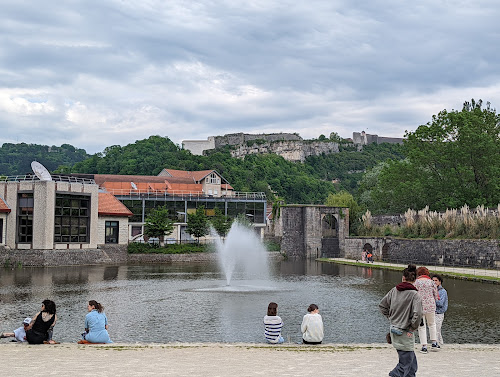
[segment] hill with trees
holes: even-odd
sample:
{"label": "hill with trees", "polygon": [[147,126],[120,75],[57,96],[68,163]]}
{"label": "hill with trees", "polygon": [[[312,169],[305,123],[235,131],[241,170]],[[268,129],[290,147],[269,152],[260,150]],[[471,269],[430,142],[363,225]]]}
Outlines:
{"label": "hill with trees", "polygon": [[21,175],[31,173],[31,162],[35,160],[43,164],[50,172],[62,165],[71,166],[90,157],[85,150],[76,148],[68,144],[64,144],[59,147],[33,144],[20,143],[16,144],[8,143],[4,143],[0,149],[0,174],[9,176],[12,175]]}
{"label": "hill with trees", "polygon": [[279,197],[290,203],[324,204],[329,194],[336,192],[337,188],[332,181],[340,176],[340,187],[346,181],[346,189],[353,191],[364,170],[388,158],[402,158],[399,145],[371,145],[358,152],[355,147],[346,147],[340,153],[310,157],[305,163],[290,162],[275,154],[249,155],[241,159],[231,157],[229,147],[215,150],[206,156],[196,156],[178,146],[166,137],[152,136],[147,139],[137,141],[126,146],[112,146],[71,167],[61,167],[58,171],[63,173],[125,174],[156,175],[165,168],[193,171],[215,169],[238,191],[255,192],[265,192],[269,198]]}

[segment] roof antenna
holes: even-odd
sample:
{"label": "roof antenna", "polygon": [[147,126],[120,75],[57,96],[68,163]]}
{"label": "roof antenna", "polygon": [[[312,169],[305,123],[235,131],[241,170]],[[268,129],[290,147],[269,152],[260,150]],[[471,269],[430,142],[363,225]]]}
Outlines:
{"label": "roof antenna", "polygon": [[36,161],[32,161],[31,166],[32,170],[37,177],[38,177],[40,181],[51,181],[52,179],[51,175],[47,169],[40,163]]}

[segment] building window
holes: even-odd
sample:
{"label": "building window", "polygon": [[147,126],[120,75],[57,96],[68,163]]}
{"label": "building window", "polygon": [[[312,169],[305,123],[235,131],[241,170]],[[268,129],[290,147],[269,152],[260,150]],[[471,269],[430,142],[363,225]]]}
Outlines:
{"label": "building window", "polygon": [[131,231],[131,236],[134,237],[141,235],[143,233],[142,230],[142,226],[132,226]]}
{"label": "building window", "polygon": [[216,173],[211,173],[206,179],[206,183],[211,184],[219,184],[220,182],[220,180]]}
{"label": "building window", "polygon": [[105,243],[110,243],[117,244],[118,242],[119,226],[119,222],[117,221],[106,221],[105,224]]}
{"label": "building window", "polygon": [[0,243],[2,244],[4,243],[3,238],[3,219],[0,219]]}
{"label": "building window", "polygon": [[84,243],[89,243],[90,202],[90,196],[80,195],[56,194],[55,215],[54,242],[58,242],[69,243],[73,242]]}
{"label": "building window", "polygon": [[20,243],[31,243],[33,238],[33,212],[34,202],[33,193],[21,193],[18,197],[18,214],[17,219],[18,241]]}

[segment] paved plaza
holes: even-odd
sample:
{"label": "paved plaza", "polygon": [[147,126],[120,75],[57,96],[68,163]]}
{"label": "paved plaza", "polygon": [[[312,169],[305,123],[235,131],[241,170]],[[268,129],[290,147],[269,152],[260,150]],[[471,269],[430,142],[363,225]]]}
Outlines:
{"label": "paved plaza", "polygon": [[[2,375],[11,376],[51,375],[56,376],[177,376],[204,377],[255,376],[339,376],[357,376],[370,377],[387,376],[398,360],[396,352],[391,346],[385,344],[351,345],[329,345],[311,346],[288,344],[272,346],[264,344],[175,344],[121,344],[84,346],[75,344],[43,345],[35,346],[26,344],[0,343],[0,360],[2,367]],[[419,368],[418,377],[469,377],[476,376],[487,377],[500,376],[500,345],[445,345],[441,351],[423,355],[417,352]]]}

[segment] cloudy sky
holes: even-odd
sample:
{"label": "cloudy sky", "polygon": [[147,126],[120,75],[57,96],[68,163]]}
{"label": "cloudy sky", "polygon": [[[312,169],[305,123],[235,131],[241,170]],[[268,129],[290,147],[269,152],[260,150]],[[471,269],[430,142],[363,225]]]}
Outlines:
{"label": "cloudy sky", "polygon": [[132,1],[106,0],[67,0],[63,1],[2,0],[0,10],[0,143],[21,142],[54,145],[68,143],[92,153],[99,152],[109,145],[125,145],[153,135],[166,136],[179,145],[182,140],[205,139],[209,136],[237,132],[254,133],[297,132],[306,139],[336,131],[341,137],[351,137],[353,130],[397,138],[425,123],[441,110],[461,109],[462,103],[473,98],[491,102],[493,107],[500,109],[500,27],[500,6],[497,0],[456,1],[450,0],[367,0],[361,1],[339,0],[148,0]]}

